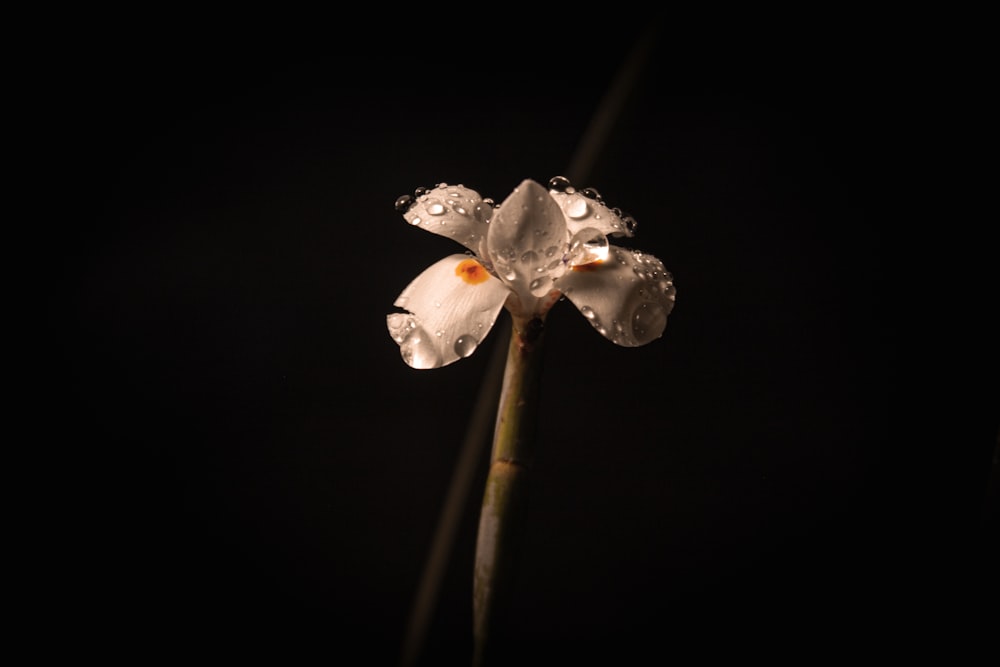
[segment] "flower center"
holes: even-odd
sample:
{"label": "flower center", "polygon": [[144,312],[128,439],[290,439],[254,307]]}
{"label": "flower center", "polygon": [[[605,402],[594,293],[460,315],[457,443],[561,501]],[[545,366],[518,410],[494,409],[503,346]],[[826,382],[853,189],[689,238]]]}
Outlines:
{"label": "flower center", "polygon": [[489,275],[485,268],[477,261],[473,259],[466,259],[459,263],[455,270],[455,274],[468,284],[480,284],[488,279]]}

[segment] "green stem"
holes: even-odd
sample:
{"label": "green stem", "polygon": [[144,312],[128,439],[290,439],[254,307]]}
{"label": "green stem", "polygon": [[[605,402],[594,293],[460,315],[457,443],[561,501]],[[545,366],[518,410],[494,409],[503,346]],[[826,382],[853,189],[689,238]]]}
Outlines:
{"label": "green stem", "polygon": [[486,667],[496,652],[497,642],[503,632],[503,618],[512,587],[514,570],[527,495],[527,482],[534,455],[542,356],[543,324],[541,319],[513,318],[513,330],[509,346],[495,429],[491,463],[484,494],[477,539],[474,574],[474,667]]}

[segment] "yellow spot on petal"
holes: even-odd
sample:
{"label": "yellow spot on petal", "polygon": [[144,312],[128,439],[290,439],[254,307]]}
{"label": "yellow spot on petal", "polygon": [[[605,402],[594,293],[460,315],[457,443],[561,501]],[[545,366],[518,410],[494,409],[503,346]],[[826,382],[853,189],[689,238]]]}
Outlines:
{"label": "yellow spot on petal", "polygon": [[480,263],[473,259],[466,259],[459,263],[455,270],[456,275],[462,278],[466,283],[473,284],[479,284],[486,281],[489,277],[489,273],[486,270]]}

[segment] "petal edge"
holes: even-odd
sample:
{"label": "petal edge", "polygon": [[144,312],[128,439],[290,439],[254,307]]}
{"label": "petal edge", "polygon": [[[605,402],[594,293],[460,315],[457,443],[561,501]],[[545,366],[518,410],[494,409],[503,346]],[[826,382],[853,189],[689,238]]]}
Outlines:
{"label": "petal edge", "polygon": [[642,346],[662,336],[668,317],[674,306],[676,292],[672,276],[658,258],[640,251],[611,246],[608,258],[604,262],[581,266],[568,272],[557,281],[557,286],[580,311],[597,331],[616,344],[628,347]]}
{"label": "petal edge", "polygon": [[417,197],[416,201],[403,213],[403,217],[411,224],[436,234],[450,238],[478,253],[488,228],[488,223],[494,213],[492,204],[482,199],[478,192],[460,185],[450,185],[442,183]]}
{"label": "petal edge", "polygon": [[509,294],[509,289],[495,277],[484,272],[462,270],[471,262],[478,261],[465,254],[455,254],[447,257],[430,266],[408,285],[393,304],[409,312],[388,313],[386,322],[390,335],[399,346],[401,355],[407,364],[418,369],[436,368],[450,364],[473,353],[491,329]]}

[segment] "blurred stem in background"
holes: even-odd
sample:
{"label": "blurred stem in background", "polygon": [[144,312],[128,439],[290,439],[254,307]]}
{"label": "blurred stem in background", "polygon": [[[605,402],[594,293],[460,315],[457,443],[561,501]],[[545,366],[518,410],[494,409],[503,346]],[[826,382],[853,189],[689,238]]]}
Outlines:
{"label": "blurred stem in background", "polygon": [[[474,569],[474,603],[473,608],[474,666],[487,667],[501,636],[497,631],[515,575],[515,563],[534,448],[542,360],[543,322],[537,320],[513,321],[508,340],[496,340],[491,358],[455,469],[408,620],[401,653],[401,667],[414,667],[418,662],[437,601],[440,586],[476,474],[490,438],[491,419],[495,415],[491,466],[484,493]],[[564,176],[574,183],[585,183],[634,86],[652,48],[659,24],[652,19],[616,74],[581,139]]]}

